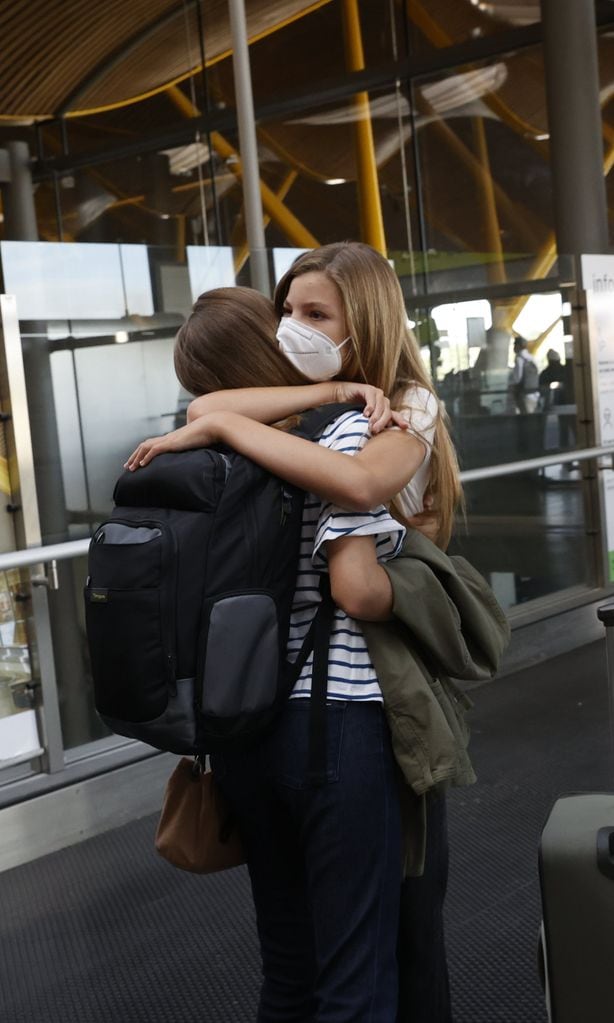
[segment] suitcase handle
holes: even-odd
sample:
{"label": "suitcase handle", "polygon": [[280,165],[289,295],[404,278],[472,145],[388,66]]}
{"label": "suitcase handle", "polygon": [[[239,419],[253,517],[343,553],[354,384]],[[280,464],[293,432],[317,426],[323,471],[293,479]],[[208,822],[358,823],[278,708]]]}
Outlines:
{"label": "suitcase handle", "polygon": [[614,602],[603,605],[597,609],[597,615],[599,619],[604,625],[606,628],[610,626],[614,625]]}
{"label": "suitcase handle", "polygon": [[614,827],[601,827],[597,833],[597,862],[598,868],[603,875],[610,879],[614,879]]}

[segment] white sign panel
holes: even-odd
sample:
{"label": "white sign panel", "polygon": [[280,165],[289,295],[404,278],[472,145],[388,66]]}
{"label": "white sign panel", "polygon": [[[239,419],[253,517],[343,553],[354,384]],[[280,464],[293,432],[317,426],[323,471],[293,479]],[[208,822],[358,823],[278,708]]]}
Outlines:
{"label": "white sign panel", "polygon": [[[614,255],[583,255],[581,259],[582,271],[582,283],[586,293],[588,327],[591,357],[596,443],[602,446],[614,445]],[[605,515],[606,538],[610,580],[614,582],[614,471],[602,471],[600,475]]]}
{"label": "white sign panel", "polygon": [[236,282],[232,246],[187,246],[187,258],[192,299],[194,303],[201,294],[214,288],[235,286]]}
{"label": "white sign panel", "polygon": [[606,445],[614,442],[614,256],[604,256],[582,255],[582,279],[587,299],[587,314],[592,361],[594,397],[596,404],[596,443]]}
{"label": "white sign panel", "polygon": [[5,292],[16,296],[20,319],[25,320],[82,320],[119,319],[130,314],[148,316],[153,314],[153,300],[146,246],[106,244],[2,241],[0,245]]}
{"label": "white sign panel", "polygon": [[273,260],[275,283],[277,284],[281,278],[287,271],[297,257],[305,252],[310,251],[309,249],[299,248],[286,247],[282,248],[273,248]]}

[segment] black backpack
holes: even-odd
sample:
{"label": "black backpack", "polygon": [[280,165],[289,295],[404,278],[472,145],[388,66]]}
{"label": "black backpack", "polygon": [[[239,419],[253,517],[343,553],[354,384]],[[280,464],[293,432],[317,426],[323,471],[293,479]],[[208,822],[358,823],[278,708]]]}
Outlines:
{"label": "black backpack", "polygon": [[[145,467],[121,475],[114,489],[115,506],[110,519],[98,526],[90,545],[85,599],[86,621],[97,712],[112,731],[175,754],[201,754],[243,742],[262,732],[282,707],[317,639],[315,665],[325,697],[331,601],[326,593],[296,662],[287,661],[286,648],[297,570],[305,493],[227,448],[206,448],[160,455]],[[325,426],[354,405],[328,405],[304,414],[294,433],[314,440]]]}

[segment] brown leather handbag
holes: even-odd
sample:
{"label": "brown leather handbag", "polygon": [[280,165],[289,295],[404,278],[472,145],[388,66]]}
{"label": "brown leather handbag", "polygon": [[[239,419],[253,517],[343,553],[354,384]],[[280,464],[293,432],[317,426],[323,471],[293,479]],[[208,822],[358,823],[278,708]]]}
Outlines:
{"label": "brown leather handbag", "polygon": [[197,873],[209,873],[231,868],[245,863],[245,854],[230,811],[210,771],[206,771],[200,760],[183,757],[178,763],[168,781],[155,839],[155,846],[159,854],[173,865],[181,869]]}

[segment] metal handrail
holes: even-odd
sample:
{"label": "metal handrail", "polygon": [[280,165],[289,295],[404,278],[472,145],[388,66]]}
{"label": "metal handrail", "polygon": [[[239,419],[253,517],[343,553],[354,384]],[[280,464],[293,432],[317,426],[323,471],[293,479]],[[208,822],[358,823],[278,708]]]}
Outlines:
{"label": "metal handrail", "polygon": [[66,560],[87,554],[90,542],[89,538],[79,540],[35,547],[17,551],[0,554],[0,571],[49,563],[53,561]]}
{"label": "metal handrail", "polygon": [[[588,448],[531,459],[462,471],[461,478],[462,484],[525,472],[558,464],[582,461],[603,457],[614,459],[614,444],[607,446]],[[89,549],[90,537],[79,540],[71,541],[0,554],[0,571],[15,568],[46,564],[54,561],[65,560],[86,555]]]}
{"label": "metal handrail", "polygon": [[582,461],[602,457],[614,458],[614,443],[609,446],[596,447],[583,449],[536,458],[473,469],[461,472],[461,479],[463,484],[480,480],[510,475],[547,467],[553,465]]}

